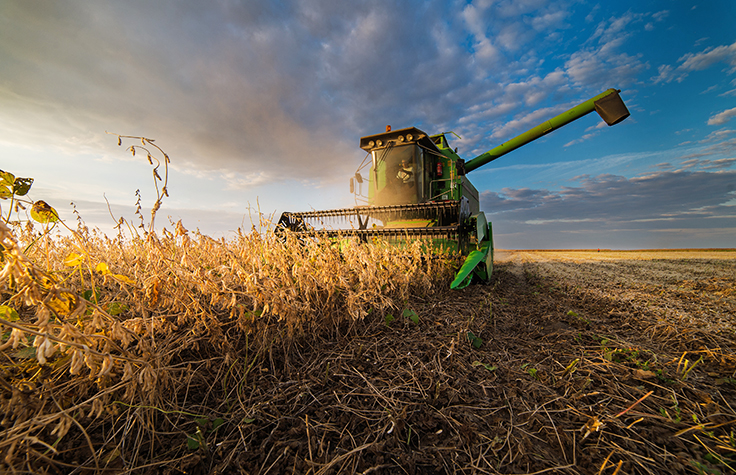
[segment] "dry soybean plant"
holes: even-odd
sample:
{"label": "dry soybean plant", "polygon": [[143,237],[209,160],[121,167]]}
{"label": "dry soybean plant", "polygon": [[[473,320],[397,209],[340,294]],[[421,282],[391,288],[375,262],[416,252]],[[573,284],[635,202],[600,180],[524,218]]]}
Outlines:
{"label": "dry soybean plant", "polygon": [[[97,472],[111,469],[122,474],[167,462],[206,445],[202,421],[220,421],[246,417],[251,408],[247,395],[248,376],[254,366],[275,372],[288,370],[289,354],[315,338],[345,337],[353,325],[379,324],[387,312],[401,310],[411,298],[427,295],[447,286],[456,257],[431,253],[418,240],[399,248],[380,243],[362,244],[353,241],[307,240],[265,232],[238,233],[232,240],[217,240],[186,230],[180,221],[171,232],[156,233],[152,224],[166,192],[166,179],[161,180],[149,148],[166,156],[149,138],[117,136],[121,139],[139,139],[142,145],[129,148],[143,150],[154,168],[154,182],[162,181],[147,231],[111,238],[81,226],[67,235],[51,238],[46,231],[37,232],[29,219],[24,226],[7,218],[0,221],[0,412],[0,471],[8,473],[58,473],[80,468]],[[34,219],[41,222],[59,221],[55,209],[39,215],[44,209],[34,202]],[[32,180],[15,189],[11,179],[3,198],[15,199],[18,191],[26,194]]]}

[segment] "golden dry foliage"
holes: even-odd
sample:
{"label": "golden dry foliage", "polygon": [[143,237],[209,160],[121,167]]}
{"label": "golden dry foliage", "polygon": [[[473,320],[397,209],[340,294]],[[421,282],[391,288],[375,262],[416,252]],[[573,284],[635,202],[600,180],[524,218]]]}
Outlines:
{"label": "golden dry foliage", "polygon": [[[154,456],[141,452],[164,426],[175,434],[185,434],[200,411],[187,405],[190,380],[199,367],[226,369],[241,390],[256,359],[279,349],[286,354],[296,340],[342,334],[353,324],[369,317],[381,322],[386,312],[401,310],[410,298],[430,294],[449,285],[456,257],[428,253],[420,241],[400,247],[313,239],[302,241],[291,235],[278,237],[271,233],[241,233],[231,241],[192,235],[178,222],[175,233],[147,234],[146,239],[116,240],[83,230],[70,237],[37,236],[31,228],[13,230],[0,221],[0,346],[3,358],[0,370],[0,471],[39,472],[51,467],[67,471],[68,451],[83,451],[75,459],[81,465],[96,471],[111,467],[130,470]],[[233,369],[233,362],[245,360],[243,369]]]}

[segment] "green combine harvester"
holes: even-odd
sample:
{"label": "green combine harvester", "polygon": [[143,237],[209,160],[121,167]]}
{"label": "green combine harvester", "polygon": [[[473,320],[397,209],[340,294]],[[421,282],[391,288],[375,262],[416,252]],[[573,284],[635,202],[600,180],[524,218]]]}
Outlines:
{"label": "green combine harvester", "polygon": [[[351,192],[356,195],[357,207],[309,212],[283,212],[277,226],[308,236],[353,237],[363,240],[381,238],[398,245],[410,239],[418,238],[429,242],[434,248],[460,252],[466,257],[450,287],[463,289],[474,280],[486,281],[490,280],[493,263],[493,247],[492,226],[480,209],[478,192],[465,175],[498,158],[595,110],[609,126],[619,123],[630,115],[616,88],[609,90],[466,162],[448,145],[447,136],[453,132],[430,135],[414,127],[394,130],[387,126],[386,132],[360,138],[360,147],[369,153],[350,182]],[[367,180],[361,174],[369,166]],[[363,192],[363,185],[367,182],[367,196]]]}

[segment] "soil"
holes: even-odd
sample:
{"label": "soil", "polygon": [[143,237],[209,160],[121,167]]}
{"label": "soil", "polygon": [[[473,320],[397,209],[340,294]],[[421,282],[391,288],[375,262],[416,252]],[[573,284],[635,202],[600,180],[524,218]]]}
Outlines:
{"label": "soil", "polygon": [[[321,339],[306,339],[289,351],[275,352],[257,361],[238,400],[239,407],[249,408],[236,418],[225,416],[221,427],[199,427],[208,448],[184,451],[152,470],[161,473],[312,473],[405,474],[566,473],[726,473],[736,467],[736,270],[736,253],[685,254],[498,252],[490,285],[473,285],[461,291],[448,291],[429,300],[408,302],[408,311],[380,323],[364,324]],[[169,448],[184,445],[175,436]]]}

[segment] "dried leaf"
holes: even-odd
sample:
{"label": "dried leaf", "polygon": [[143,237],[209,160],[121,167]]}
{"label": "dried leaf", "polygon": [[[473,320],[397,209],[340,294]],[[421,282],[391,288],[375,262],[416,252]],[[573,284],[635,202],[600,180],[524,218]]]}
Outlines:
{"label": "dried leaf", "polygon": [[591,433],[596,432],[605,425],[599,420],[597,416],[593,416],[595,417],[590,418],[586,424],[580,429],[581,432],[586,431],[582,439],[583,440],[588,437]]}
{"label": "dried leaf", "polygon": [[651,379],[656,377],[656,375],[654,372],[645,370],[637,369],[636,368],[633,372],[634,377],[640,379]]}

